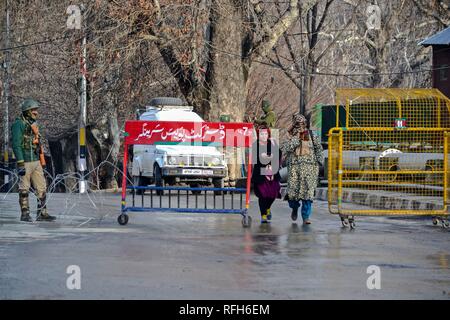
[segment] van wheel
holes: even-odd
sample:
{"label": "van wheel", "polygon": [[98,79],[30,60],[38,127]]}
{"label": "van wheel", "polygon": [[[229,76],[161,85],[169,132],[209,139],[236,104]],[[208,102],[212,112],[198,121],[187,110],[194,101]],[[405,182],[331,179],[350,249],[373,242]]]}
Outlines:
{"label": "van wheel", "polygon": [[[154,174],[155,186],[158,187],[164,187],[164,180],[162,176],[162,172],[161,168],[157,165],[155,165],[154,168]],[[164,195],[164,191],[162,190],[156,190],[156,195]]]}
{"label": "van wheel", "polygon": [[[133,176],[133,185],[136,186],[142,187],[143,186],[147,186],[148,184],[148,180],[146,177],[142,177],[141,175],[139,176]],[[145,191],[146,190],[139,189],[137,190],[135,190],[137,195],[142,195]]]}
{"label": "van wheel", "polygon": [[[213,179],[213,187],[216,188],[224,188],[224,180],[221,178],[217,179]],[[217,195],[222,195],[223,191],[214,191],[214,194]]]}
{"label": "van wheel", "polygon": [[[200,190],[191,190],[192,194],[197,195],[199,195],[203,192]],[[201,187],[200,184],[191,184],[190,187],[193,188],[199,188]]]}

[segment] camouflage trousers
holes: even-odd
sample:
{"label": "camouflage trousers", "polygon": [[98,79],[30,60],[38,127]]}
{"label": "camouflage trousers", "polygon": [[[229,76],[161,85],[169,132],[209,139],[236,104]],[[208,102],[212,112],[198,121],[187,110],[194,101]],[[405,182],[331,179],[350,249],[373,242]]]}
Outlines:
{"label": "camouflage trousers", "polygon": [[30,211],[29,204],[29,190],[32,185],[38,200],[38,215],[47,215],[46,202],[46,180],[44,174],[43,169],[39,161],[34,161],[32,162],[25,162],[25,175],[19,177],[19,202],[22,214],[23,215],[29,215]]}

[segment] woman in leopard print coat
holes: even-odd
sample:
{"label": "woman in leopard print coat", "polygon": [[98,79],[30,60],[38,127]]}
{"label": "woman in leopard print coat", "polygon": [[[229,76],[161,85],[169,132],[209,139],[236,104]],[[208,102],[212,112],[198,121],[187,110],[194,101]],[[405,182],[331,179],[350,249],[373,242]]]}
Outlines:
{"label": "woman in leopard print coat", "polygon": [[290,208],[292,208],[291,218],[295,221],[297,219],[298,211],[301,201],[301,212],[303,220],[305,224],[310,224],[310,217],[312,210],[312,204],[314,197],[315,189],[317,185],[319,172],[319,167],[323,162],[323,150],[319,138],[307,128],[307,120],[303,115],[298,113],[293,115],[293,123],[289,131],[290,139],[281,145],[281,152],[286,156],[288,173],[287,196]]}

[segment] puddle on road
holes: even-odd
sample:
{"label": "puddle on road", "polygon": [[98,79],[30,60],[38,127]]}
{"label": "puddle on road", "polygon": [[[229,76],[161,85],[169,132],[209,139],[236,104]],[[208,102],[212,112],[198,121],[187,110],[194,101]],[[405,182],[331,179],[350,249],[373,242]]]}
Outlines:
{"label": "puddle on road", "polygon": [[[319,235],[313,231],[312,226],[299,225],[293,222],[288,229],[283,230],[278,227],[274,227],[269,224],[263,224],[251,230],[249,230],[244,234],[243,245],[243,252],[247,255],[246,259],[252,259],[254,264],[272,264],[283,263],[291,258],[300,259],[315,254],[316,247],[320,246],[320,242],[329,242],[329,234]],[[325,239],[318,239],[321,237]]]}
{"label": "puddle on road", "polygon": [[47,240],[59,237],[73,236],[81,234],[98,233],[105,233],[109,234],[116,233],[143,233],[135,228],[124,228],[116,224],[111,225],[110,221],[106,221],[103,217],[94,218],[81,216],[57,216],[57,220],[52,222],[21,222],[17,216],[3,215],[0,218],[0,244],[25,243],[31,242],[37,240]]}
{"label": "puddle on road", "polygon": [[419,267],[417,266],[410,265],[398,264],[389,264],[383,263],[385,264],[377,264],[378,267],[382,268],[399,269],[415,269]]}

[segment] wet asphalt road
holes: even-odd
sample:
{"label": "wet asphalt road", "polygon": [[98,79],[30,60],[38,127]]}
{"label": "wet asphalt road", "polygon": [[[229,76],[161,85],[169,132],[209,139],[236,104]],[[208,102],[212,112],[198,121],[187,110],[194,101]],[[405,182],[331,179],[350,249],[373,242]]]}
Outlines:
{"label": "wet asphalt road", "polygon": [[[256,205],[253,198],[251,212],[253,223],[250,229],[243,229],[239,215],[160,213],[131,213],[128,226],[119,226],[116,221],[121,196],[110,194],[72,195],[52,194],[49,201],[50,210],[59,217],[56,223],[22,223],[18,221],[17,194],[8,195],[0,194],[0,299],[450,299],[450,231],[433,225],[430,220],[407,220],[361,217],[356,220],[357,228],[353,230],[342,228],[338,217],[329,215],[326,202],[314,201],[313,225],[308,226],[292,223],[287,203],[277,199],[273,207],[274,217],[271,225],[260,225]],[[81,271],[81,290],[68,290],[66,268],[71,265],[78,265]],[[376,264],[381,270],[381,289],[368,290],[366,283],[369,275],[366,268]]]}

